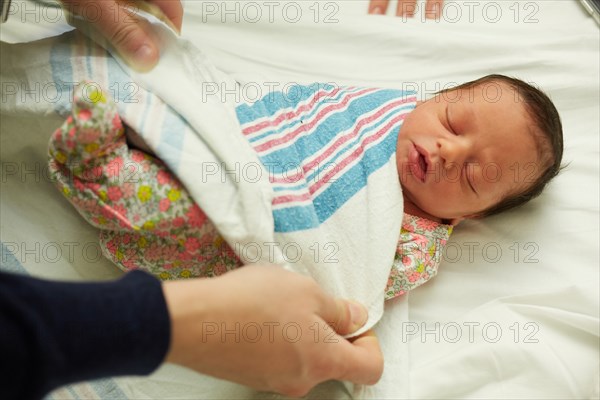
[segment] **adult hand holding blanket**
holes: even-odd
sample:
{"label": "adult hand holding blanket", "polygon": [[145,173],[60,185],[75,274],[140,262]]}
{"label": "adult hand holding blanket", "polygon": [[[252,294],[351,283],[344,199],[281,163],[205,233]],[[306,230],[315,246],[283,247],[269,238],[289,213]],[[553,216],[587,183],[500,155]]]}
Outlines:
{"label": "adult hand holding blanket", "polygon": [[[272,164],[266,166],[265,158],[273,155],[272,147],[281,144],[276,139],[271,146],[260,141],[267,148],[262,154],[248,138],[248,129],[260,136],[261,122],[271,127],[274,122],[260,112],[276,105],[278,95],[263,97],[263,104],[250,105],[242,127],[238,122],[232,98],[226,91],[238,88],[237,83],[210,64],[199,50],[188,41],[180,38],[166,25],[150,15],[141,12],[153,24],[163,50],[157,66],[150,72],[138,73],[120,61],[121,66],[133,80],[169,106],[161,105],[164,109],[172,109],[188,124],[179,130],[164,126],[164,121],[154,119],[150,125],[126,109],[121,113],[124,121],[138,133],[186,187],[193,198],[244,262],[264,261],[281,265],[312,277],[332,295],[358,301],[369,309],[369,319],[359,334],[373,327],[383,313],[384,290],[390,273],[402,219],[402,198],[394,155],[396,134],[404,115],[414,107],[415,98],[397,101],[397,93],[388,93],[389,98],[380,101],[389,103],[381,112],[396,107],[385,122],[387,128],[375,127],[370,136],[346,143],[340,148],[336,137],[328,138],[318,131],[300,134],[308,141],[310,136],[331,141],[333,145],[323,150],[322,155],[333,152],[333,158],[321,160],[321,169],[326,164],[335,166],[333,176],[322,171],[309,184],[313,197],[304,207],[295,203],[283,209],[276,206],[279,188],[271,182],[283,166],[284,158],[275,158]],[[239,171],[250,165],[261,170],[250,179],[226,171]],[[297,168],[306,169],[307,156],[289,160]],[[207,166],[217,166],[220,173],[214,174],[198,174],[206,171]],[[321,254],[329,248],[336,249],[333,258]],[[298,250],[293,257],[283,252],[291,246]],[[279,213],[286,213],[286,218],[277,218]],[[314,141],[305,145],[313,149]],[[313,249],[321,250],[319,257]]]}
{"label": "adult hand holding blanket", "polygon": [[[382,315],[384,290],[390,271],[402,218],[402,200],[393,152],[395,141],[393,135],[372,135],[371,139],[359,142],[357,148],[345,147],[351,155],[378,157],[376,168],[369,168],[368,158],[341,158],[339,164],[357,168],[340,171],[351,172],[338,179],[322,180],[320,185],[340,194],[338,202],[308,205],[314,217],[308,226],[296,226],[302,219],[290,220],[292,228],[275,229],[273,206],[273,189],[269,171],[242,133],[231,104],[221,91],[207,95],[207,88],[235,87],[236,83],[210,65],[190,43],[178,38],[160,22],[156,21],[158,34],[163,42],[164,53],[156,69],[140,75],[121,63],[135,81],[151,92],[141,89],[133,102],[127,93],[116,99],[120,114],[127,125],[135,130],[178,177],[228,242],[244,261],[270,261],[310,275],[332,295],[352,299],[368,306],[370,318],[363,331],[373,326]],[[129,79],[113,61],[85,41],[68,48],[57,46],[50,57],[55,81],[76,82],[92,76],[101,87],[127,87]],[[236,179],[228,174],[202,174],[207,166],[218,166],[226,171],[236,171],[236,165],[263,165],[258,180]],[[298,259],[290,257],[281,251],[290,245],[301,248],[303,255]],[[334,259],[322,253],[326,246],[333,246],[336,251]],[[316,245],[321,252],[320,258],[310,251]],[[58,108],[69,108],[69,104],[59,104]],[[398,131],[389,125],[386,132]],[[390,393],[387,387],[382,393]]]}
{"label": "adult hand holding blanket", "polygon": [[141,2],[124,2],[113,0],[109,1],[79,0],[62,0],[61,2],[68,16],[69,24],[94,36],[96,41],[107,40],[131,65],[140,70],[149,70],[158,62],[159,50],[153,39],[150,27],[143,18],[139,19],[135,17],[133,9],[140,7],[151,10],[154,15],[160,15],[162,19],[180,32],[183,18],[183,9],[180,0],[148,0]]}

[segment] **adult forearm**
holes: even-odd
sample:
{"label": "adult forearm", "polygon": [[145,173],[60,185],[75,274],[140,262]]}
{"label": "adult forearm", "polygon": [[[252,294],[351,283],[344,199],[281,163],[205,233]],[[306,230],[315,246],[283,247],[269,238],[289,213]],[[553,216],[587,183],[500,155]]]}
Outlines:
{"label": "adult forearm", "polygon": [[3,378],[3,383],[0,387],[0,398],[37,399],[52,389],[65,384],[79,381],[117,375],[142,375],[150,373],[163,361],[170,342],[170,323],[160,282],[144,272],[131,272],[120,280],[103,283],[73,283],[55,282],[9,274],[0,274],[0,374]]}

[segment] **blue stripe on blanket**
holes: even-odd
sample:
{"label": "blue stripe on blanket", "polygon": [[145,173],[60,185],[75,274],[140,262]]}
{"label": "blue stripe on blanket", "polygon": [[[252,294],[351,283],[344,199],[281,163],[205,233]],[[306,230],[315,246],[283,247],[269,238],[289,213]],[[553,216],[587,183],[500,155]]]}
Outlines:
{"label": "blue stripe on blanket", "polygon": [[[131,127],[139,132],[145,132],[148,123],[155,123],[160,120],[158,116],[152,114],[153,108],[157,98],[136,83],[125,73],[115,59],[109,56],[106,61],[108,73],[108,82],[118,85],[118,98],[115,99],[120,116],[125,115],[125,109],[132,103],[133,97],[140,91],[144,91],[146,100],[139,125]],[[188,126],[187,121],[169,106],[165,104],[162,120],[160,140],[158,146],[158,153],[162,154],[161,159],[173,170],[177,170],[181,156],[185,134],[185,131]]]}
{"label": "blue stripe on blanket", "polygon": [[160,141],[157,152],[162,154],[161,159],[174,171],[178,170],[182,152],[186,129],[188,129],[188,123],[183,117],[174,111],[171,107],[167,106],[165,117],[163,123],[162,133],[160,137]]}
{"label": "blue stripe on blanket", "polygon": [[[77,393],[77,387],[81,385],[88,385],[97,395],[96,399],[119,400],[127,400],[128,398],[118,385],[115,380],[108,378],[75,385],[69,385],[64,387],[77,399],[81,399]],[[14,255],[12,247],[12,243],[6,243],[0,242],[0,271],[4,272],[28,275],[26,270]],[[45,400],[59,400],[51,394],[45,397]]]}
{"label": "blue stripe on blanket", "polygon": [[236,112],[241,125],[251,122],[257,119],[267,117],[279,112],[283,109],[287,109],[291,110],[295,109],[297,104],[304,101],[309,98],[320,89],[331,90],[336,87],[329,84],[315,83],[310,85],[294,85],[289,87],[287,92],[283,93],[282,91],[270,92],[262,97],[260,100],[251,104],[244,104],[237,107]]}
{"label": "blue stripe on blanket", "polygon": [[[244,128],[252,127],[254,123],[266,123],[249,135],[249,140],[256,149],[262,162],[274,177],[295,177],[289,182],[277,182],[273,184],[276,193],[273,212],[276,232],[287,232],[315,228],[330,217],[352,197],[366,185],[370,175],[387,163],[395,152],[398,131],[403,122],[399,118],[413,109],[416,105],[411,101],[403,103],[413,93],[392,89],[340,88],[336,103],[324,98],[303,111],[298,111],[300,101],[292,101],[281,93],[273,100],[265,97],[252,105],[243,105],[236,108],[237,115]],[[359,122],[367,119],[371,121],[358,129],[356,136],[334,150],[309,170],[304,168],[309,160],[314,160],[317,155],[324,154],[332,149],[332,145],[342,133],[353,132]],[[297,130],[299,123],[311,124],[314,117],[330,106],[334,106],[311,127],[301,131],[292,139],[282,139],[285,135]],[[304,94],[302,100],[309,98],[325,85],[319,84],[299,87],[298,91]],[[383,127],[383,137],[372,143],[364,150],[365,140],[376,135]],[[292,119],[274,123],[276,117],[288,112],[294,112]],[[356,149],[364,149],[350,164],[347,160]],[[327,178],[327,173],[335,168],[341,168],[333,178]],[[316,185],[318,192],[308,195],[311,185]],[[350,100],[344,105],[340,102],[343,98]],[[269,122],[276,126],[268,126]],[[276,196],[282,191],[281,197]]]}
{"label": "blue stripe on blanket", "polygon": [[[405,97],[405,93],[401,91],[383,90],[379,91],[355,98],[345,107],[335,112],[330,113],[321,119],[316,126],[309,130],[310,133],[304,132],[296,139],[285,144],[285,147],[272,151],[266,149],[260,158],[266,163],[281,160],[296,160],[300,155],[302,163],[307,158],[311,157],[323,150],[324,146],[334,140],[341,132],[346,131],[356,126],[356,122],[367,114],[375,111],[381,107],[385,103],[394,99],[400,99]],[[397,107],[392,111],[397,113]],[[307,114],[306,121],[310,118]],[[364,127],[361,132],[363,135]]]}
{"label": "blue stripe on blanket", "polygon": [[[391,119],[397,116],[397,112],[390,112],[383,117],[378,119],[376,123],[360,131],[356,138],[350,141],[336,151],[332,157],[328,158],[327,163],[321,163],[311,174],[307,175],[306,179],[308,182],[315,180],[315,176],[325,173],[331,166],[335,166],[339,159],[343,158],[359,145],[364,136],[380,129]],[[412,104],[399,108],[400,112],[412,108]],[[396,123],[393,128],[390,129],[393,131],[399,129],[402,123]],[[393,150],[395,152],[395,145]]]}
{"label": "blue stripe on blanket", "polygon": [[[52,74],[57,90],[57,100],[54,105],[54,110],[62,116],[70,113],[72,106],[71,99],[74,86],[83,80],[93,80],[100,71],[96,71],[92,61],[94,57],[102,58],[103,54],[91,54],[91,50],[95,45],[86,45],[86,51],[85,70],[82,76],[75,76],[71,62],[73,57],[72,45],[60,41],[51,49],[50,58]],[[184,132],[187,128],[187,122],[174,110],[166,105],[161,131],[160,142],[158,146],[159,150],[165,150],[163,159],[173,170],[177,170],[183,145]],[[101,89],[111,96],[117,105],[120,114],[124,116],[124,111],[133,101],[138,106],[137,99],[134,98],[142,88],[132,81],[130,77],[125,73],[117,62],[106,53],[106,66],[108,87]],[[142,132],[147,123],[155,120],[152,111],[156,99],[151,95],[147,95],[139,125],[133,128]]]}
{"label": "blue stripe on blanket", "polygon": [[289,232],[306,229],[315,228],[334,214],[341,206],[366,185],[368,177],[387,162],[395,152],[397,134],[389,134],[381,143],[365,151],[361,162],[355,165],[328,185],[327,189],[314,198],[311,205],[285,208],[273,210],[274,219],[276,232]]}
{"label": "blue stripe on blanket", "polygon": [[[341,88],[333,95],[334,87],[324,86],[328,94],[319,95],[325,100],[317,102],[316,106],[312,109],[307,110],[309,113],[302,116],[302,118],[287,118],[277,127],[273,129],[269,129],[262,132],[258,135],[254,134],[250,135],[249,142],[254,143],[267,137],[274,134],[278,134],[282,132],[290,132],[310,118],[317,114],[330,104],[335,104],[341,102],[344,97],[360,90],[360,88]],[[246,105],[239,105],[236,110],[239,121],[252,118],[252,110],[248,109]],[[299,107],[296,101],[292,104],[282,105],[283,109],[287,112],[292,112]],[[259,101],[258,109],[258,118],[264,117],[264,109],[262,113],[259,108],[261,102],[269,101],[264,98]],[[313,88],[305,85],[307,92],[312,95],[321,87]],[[274,114],[276,110],[270,110],[269,113]]]}
{"label": "blue stripe on blanket", "polygon": [[53,46],[50,55],[50,61],[53,79],[56,85],[57,93],[57,98],[54,105],[54,111],[61,115],[65,115],[69,113],[71,109],[71,95],[73,88],[73,71],[70,63],[71,53],[70,46],[63,44],[58,44]]}

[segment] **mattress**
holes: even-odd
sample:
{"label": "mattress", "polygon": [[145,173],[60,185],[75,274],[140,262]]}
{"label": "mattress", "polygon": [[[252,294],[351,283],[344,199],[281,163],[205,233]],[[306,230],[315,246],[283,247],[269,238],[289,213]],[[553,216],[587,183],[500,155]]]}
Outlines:
{"label": "mattress", "polygon": [[[290,83],[326,82],[417,90],[423,101],[441,89],[491,73],[500,73],[520,78],[543,88],[554,101],[562,117],[565,143],[564,169],[542,196],[516,210],[485,219],[466,221],[458,225],[445,251],[437,278],[398,300],[406,310],[406,320],[396,321],[398,347],[403,351],[384,356],[403,360],[405,373],[394,376],[403,398],[419,399],[440,398],[481,399],[598,398],[600,318],[599,259],[600,36],[596,23],[576,1],[515,1],[446,2],[443,19],[426,20],[420,7],[413,19],[392,16],[396,3],[391,1],[387,16],[366,15],[366,1],[333,1],[243,2],[186,1],[183,35],[200,47],[218,67],[250,87],[255,80],[270,81],[278,88]],[[2,268],[51,279],[100,280],[116,278],[122,273],[100,254],[96,231],[84,222],[50,182],[46,164],[47,144],[51,131],[61,123],[59,116],[9,106],[2,100],[0,146],[1,175],[0,230]],[[103,398],[126,399],[165,399],[278,398],[167,364],[148,377],[123,377],[68,386],[50,394],[53,399]],[[8,22],[0,27],[2,42],[27,42],[63,32],[69,28],[29,2],[16,2]],[[312,390],[308,398],[351,398],[351,393],[339,382],[327,382]],[[3,97],[15,82],[2,80]],[[39,101],[53,101],[41,91]],[[35,44],[28,43],[20,51],[34,49]]]}

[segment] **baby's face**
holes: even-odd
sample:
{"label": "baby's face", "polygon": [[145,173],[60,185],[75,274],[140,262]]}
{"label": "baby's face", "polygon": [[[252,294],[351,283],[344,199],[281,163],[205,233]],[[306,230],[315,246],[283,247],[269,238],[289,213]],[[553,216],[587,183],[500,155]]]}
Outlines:
{"label": "baby's face", "polygon": [[418,208],[427,216],[457,221],[464,218],[475,217],[480,212],[496,204],[508,195],[518,193],[528,187],[539,174],[535,141],[530,130],[532,125],[522,102],[517,99],[514,91],[507,84],[494,84],[445,93],[420,104],[407,117],[400,130],[397,145],[396,159],[405,201]]}

